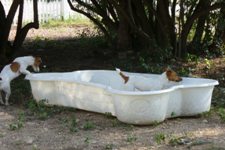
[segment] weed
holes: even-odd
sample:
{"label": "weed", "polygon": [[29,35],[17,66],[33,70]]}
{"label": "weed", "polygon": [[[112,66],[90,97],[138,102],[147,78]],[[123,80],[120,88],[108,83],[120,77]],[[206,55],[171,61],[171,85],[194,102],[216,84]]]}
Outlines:
{"label": "weed", "polygon": [[157,144],[160,144],[165,141],[166,136],[164,135],[166,134],[160,133],[159,133],[155,135],[154,138]]}
{"label": "weed", "polygon": [[177,137],[173,137],[169,140],[169,144],[172,146],[174,146],[179,145],[180,141],[181,140]]}
{"label": "weed", "polygon": [[77,126],[77,121],[76,117],[73,117],[70,124],[70,131],[73,132],[77,132],[78,131]]}
{"label": "weed", "polygon": [[192,135],[187,135],[190,133],[186,133],[186,135],[184,136],[178,136],[172,135],[170,138],[169,143],[171,146],[182,145],[191,144],[193,142],[191,138],[189,137]]}
{"label": "weed", "polygon": [[19,140],[15,141],[14,144],[18,146],[23,144],[23,141]]}
{"label": "weed", "polygon": [[48,100],[41,100],[38,102],[36,102],[36,101],[32,99],[28,101],[25,105],[25,107],[29,109],[31,114],[37,116],[38,118],[39,119],[44,120],[48,118],[54,114],[60,113],[61,112],[65,109],[64,107],[52,106],[48,106],[46,105],[47,101]]}
{"label": "weed", "polygon": [[133,125],[124,123],[119,121],[120,120],[114,119],[112,121],[112,126],[115,127],[120,127],[124,128],[128,131],[134,130],[133,129],[134,126]]}
{"label": "weed", "polygon": [[189,68],[183,67],[178,71],[178,73],[179,75],[184,76],[188,76],[190,72]]}
{"label": "weed", "polygon": [[214,88],[212,100],[212,104],[215,106],[220,107],[225,107],[225,96],[224,98],[225,90],[222,88],[217,87],[215,88]]}
{"label": "weed", "polygon": [[225,123],[225,109],[223,108],[219,108],[217,114],[218,112],[218,114],[220,117],[223,123],[224,121]]}
{"label": "weed", "polygon": [[90,138],[88,137],[86,137],[84,141],[87,145],[88,144],[90,143]]}
{"label": "weed", "polygon": [[39,149],[35,143],[32,147],[32,150],[39,150]]}
{"label": "weed", "polygon": [[202,117],[209,117],[213,114],[211,113],[215,110],[212,108],[211,107],[210,111],[204,112],[199,115]]}
{"label": "weed", "polygon": [[145,58],[141,57],[139,57],[139,61],[141,66],[144,70],[146,72],[157,73],[161,73],[161,69],[162,70],[160,65],[158,64],[151,66],[153,65],[148,65],[147,60]]}
{"label": "weed", "polygon": [[46,107],[45,102],[48,102],[46,100],[42,100],[38,102],[37,105],[37,114],[38,118],[42,120],[46,120],[50,115],[51,114],[51,110],[47,108],[47,105]]}
{"label": "weed", "polygon": [[175,117],[176,115],[176,113],[175,112],[171,112],[171,117]]}
{"label": "weed", "polygon": [[212,61],[206,58],[204,59],[206,66],[207,69],[211,69],[212,65]]}
{"label": "weed", "polygon": [[90,130],[95,128],[95,126],[93,122],[89,121],[87,121],[84,125],[84,127],[83,125],[84,130]]}
{"label": "weed", "polygon": [[106,112],[105,115],[106,118],[110,119],[115,118],[111,113],[112,112]]}
{"label": "weed", "polygon": [[3,138],[4,136],[4,134],[2,133],[0,133],[0,138]]}
{"label": "weed", "polygon": [[27,107],[31,112],[35,112],[37,109],[37,104],[35,100],[31,99],[30,101],[29,99],[25,105],[26,109]]}
{"label": "weed", "polygon": [[121,122],[116,119],[113,119],[112,121],[112,125],[113,127],[117,127],[120,126]]}
{"label": "weed", "polygon": [[131,134],[127,136],[127,140],[126,141],[131,143],[137,140],[137,137],[134,135]]}
{"label": "weed", "polygon": [[153,123],[152,121],[152,126],[156,127],[157,126],[162,122],[155,121]]}
{"label": "weed", "polygon": [[9,126],[9,130],[13,130],[12,131],[21,129],[23,126],[24,128],[25,116],[24,112],[20,112],[18,118],[18,120],[17,121],[10,124]]}
{"label": "weed", "polygon": [[108,144],[105,146],[105,150],[112,150],[113,148],[113,144]]}
{"label": "weed", "polygon": [[186,57],[186,59],[189,63],[192,62],[198,63],[199,61],[199,57],[195,55],[188,53]]}

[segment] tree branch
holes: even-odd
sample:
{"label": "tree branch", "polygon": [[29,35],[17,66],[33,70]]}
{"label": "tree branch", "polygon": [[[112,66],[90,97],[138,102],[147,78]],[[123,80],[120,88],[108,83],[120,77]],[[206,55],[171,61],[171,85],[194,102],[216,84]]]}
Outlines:
{"label": "tree branch", "polygon": [[14,49],[20,47],[25,39],[28,32],[31,28],[39,29],[37,28],[39,28],[38,13],[38,7],[37,0],[33,0],[33,9],[34,11],[33,22],[29,23],[23,27],[23,28],[19,30],[17,36],[16,34],[15,40],[13,45]]}
{"label": "tree branch", "polygon": [[67,0],[69,5],[72,10],[82,14],[89,18],[89,19],[95,23],[106,36],[107,37],[111,39],[109,34],[106,29],[99,21],[100,20],[95,19],[92,15],[91,17],[91,14],[79,9],[74,7],[71,1],[72,0]]}

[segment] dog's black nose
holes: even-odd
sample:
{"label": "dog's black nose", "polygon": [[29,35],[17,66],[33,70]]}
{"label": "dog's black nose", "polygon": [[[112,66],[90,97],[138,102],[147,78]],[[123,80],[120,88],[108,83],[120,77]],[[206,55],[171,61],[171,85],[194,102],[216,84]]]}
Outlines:
{"label": "dog's black nose", "polygon": [[2,80],[1,76],[0,79],[1,80]]}

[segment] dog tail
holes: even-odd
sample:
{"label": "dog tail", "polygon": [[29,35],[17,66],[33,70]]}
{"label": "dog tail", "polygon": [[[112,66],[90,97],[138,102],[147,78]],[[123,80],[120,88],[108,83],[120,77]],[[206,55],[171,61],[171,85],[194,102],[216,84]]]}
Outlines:
{"label": "dog tail", "polygon": [[123,79],[125,84],[129,81],[129,76],[127,76],[123,73],[121,71],[119,68],[115,68],[115,69]]}
{"label": "dog tail", "polygon": [[121,73],[121,70],[119,68],[115,68],[115,70],[119,73]]}

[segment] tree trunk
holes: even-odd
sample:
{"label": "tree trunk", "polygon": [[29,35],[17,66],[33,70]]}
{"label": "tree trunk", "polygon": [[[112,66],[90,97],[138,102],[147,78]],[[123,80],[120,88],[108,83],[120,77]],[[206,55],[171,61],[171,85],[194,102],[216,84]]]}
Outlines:
{"label": "tree trunk", "polygon": [[38,13],[38,7],[37,0],[33,0],[33,10],[34,14],[33,18],[33,22],[26,24],[22,29],[23,13],[23,8],[24,10],[23,6],[24,0],[22,0],[21,4],[20,5],[18,20],[18,24],[16,36],[14,41],[13,46],[14,50],[19,48],[23,43],[23,42],[25,39],[29,30],[32,28],[38,29],[39,28]]}
{"label": "tree trunk", "polygon": [[[205,15],[203,15],[199,17],[197,22],[197,26],[195,30],[195,34],[192,41],[190,45],[191,47],[192,48],[188,51],[192,51],[190,52],[196,54],[198,53],[199,55],[200,51],[199,50],[201,46],[201,43],[204,31],[206,20],[208,16],[206,13]],[[208,0],[203,0],[199,2],[199,4],[200,2],[199,7],[201,7],[201,9],[205,9],[203,8],[211,6],[210,5],[210,1]]]}
{"label": "tree trunk", "polygon": [[181,57],[185,57],[187,53],[187,38],[193,24],[195,20],[201,16],[206,14],[213,10],[215,10],[219,8],[224,7],[223,3],[218,3],[214,4],[208,7],[200,8],[197,6],[193,14],[188,18],[187,19],[187,20],[182,29],[181,37],[180,41],[181,39],[181,51],[182,49]]}
{"label": "tree trunk", "polygon": [[[117,41],[117,49],[121,51],[128,50],[132,49],[131,48],[131,41],[130,32],[129,25],[123,16],[119,12],[118,16],[120,21],[118,30]],[[128,1],[126,0],[122,0],[120,4],[123,9],[124,7],[124,10],[129,11],[128,6]]]}
{"label": "tree trunk", "polygon": [[221,9],[220,11],[220,15],[218,19],[216,29],[215,34],[213,38],[213,45],[217,46],[216,45],[217,42],[223,42],[220,44],[225,44],[225,9]]}
{"label": "tree trunk", "polygon": [[[1,37],[0,36],[1,41],[0,50],[0,55],[6,56],[6,52],[9,51],[11,51],[11,47],[9,46],[8,39],[11,27],[11,25],[13,21],[16,11],[18,7],[21,2],[21,0],[16,0],[18,1],[13,1],[12,5],[11,6],[8,14],[3,25],[5,25],[2,28],[2,34],[0,35]],[[2,10],[1,7],[0,9]],[[4,9],[3,10],[4,12]]]}

